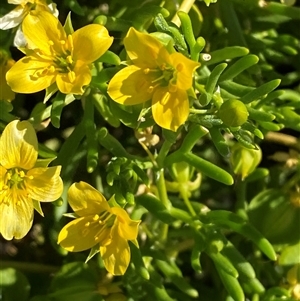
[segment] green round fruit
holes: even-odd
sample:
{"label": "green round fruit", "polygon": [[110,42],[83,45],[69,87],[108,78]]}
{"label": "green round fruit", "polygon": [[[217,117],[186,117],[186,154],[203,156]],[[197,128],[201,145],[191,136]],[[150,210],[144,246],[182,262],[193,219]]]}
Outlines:
{"label": "green round fruit", "polygon": [[244,103],[238,100],[234,99],[230,99],[222,104],[219,110],[219,116],[225,125],[235,127],[239,126],[243,124],[247,121],[249,113],[248,112],[247,108]]}

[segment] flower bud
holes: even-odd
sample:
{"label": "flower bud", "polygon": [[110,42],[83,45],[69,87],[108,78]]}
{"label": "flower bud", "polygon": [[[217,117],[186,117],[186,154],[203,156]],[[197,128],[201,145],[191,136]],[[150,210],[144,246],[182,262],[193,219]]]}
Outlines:
{"label": "flower bud", "polygon": [[230,161],[232,165],[234,173],[238,175],[241,175],[243,181],[249,174],[253,172],[260,162],[262,157],[262,153],[260,148],[254,149],[249,149],[244,147],[237,143],[232,147],[231,152],[231,154]]}

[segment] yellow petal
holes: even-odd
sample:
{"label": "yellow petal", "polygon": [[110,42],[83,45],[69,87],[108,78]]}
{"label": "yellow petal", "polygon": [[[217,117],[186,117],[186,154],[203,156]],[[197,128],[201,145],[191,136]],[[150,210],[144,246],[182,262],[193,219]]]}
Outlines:
{"label": "yellow petal", "polygon": [[72,72],[70,74],[66,73],[58,73],[56,78],[57,86],[60,91],[65,94],[75,94],[82,95],[84,92],[84,86],[86,86],[90,83],[91,79],[91,73],[89,67],[85,62],[81,61],[77,61]]}
{"label": "yellow petal", "polygon": [[118,223],[118,227],[119,235],[125,239],[128,240],[134,240],[137,238],[138,232],[138,227],[141,221],[135,221],[131,219],[130,218],[127,212],[123,209],[119,207],[115,207],[111,208],[112,213],[113,213],[117,216],[117,220],[116,221],[114,221]]}
{"label": "yellow petal", "polygon": [[178,88],[176,92],[172,93],[168,92],[167,88],[158,88],[155,92],[153,96],[152,105],[152,109],[153,117],[156,123],[163,128],[175,131],[183,124],[184,124],[189,114],[189,104],[187,92]]}
{"label": "yellow petal", "polygon": [[84,182],[81,182],[72,184],[68,191],[68,201],[70,205],[74,212],[80,216],[82,216],[98,214],[104,211],[110,211],[110,208],[106,200],[102,194],[97,190],[90,185]]}
{"label": "yellow petal", "polygon": [[27,121],[23,121],[21,122],[16,120],[9,123],[5,128],[0,138],[0,164],[7,169],[18,167],[27,170],[31,169],[34,165],[37,159],[38,153],[37,151],[38,147],[38,143],[35,131],[32,125]]}
{"label": "yellow petal", "polygon": [[5,63],[7,64],[1,65],[0,63],[0,100],[6,100],[10,101],[14,99],[15,98],[15,94],[8,85],[6,79],[6,74],[8,70],[12,67],[15,62],[11,59],[10,59]]}
{"label": "yellow petal", "polygon": [[55,80],[55,73],[48,72],[51,62],[43,60],[39,60],[36,58],[31,56],[27,56],[16,62],[6,74],[6,79],[8,84],[13,91],[20,93],[34,93],[45,89],[51,85]]}
{"label": "yellow petal", "polygon": [[4,167],[0,165],[0,205],[3,200],[2,199],[3,194],[4,196],[4,191],[2,191],[3,188],[6,182],[6,177],[7,171]]}
{"label": "yellow petal", "polygon": [[176,83],[178,88],[184,90],[188,90],[192,85],[192,79],[194,71],[200,66],[200,63],[191,60],[186,57],[182,54],[177,52],[172,54],[171,53],[172,65],[177,71],[177,83]]}
{"label": "yellow petal", "polygon": [[142,33],[138,31],[131,27],[128,32],[124,40],[124,44],[128,55],[135,65],[142,68],[154,68],[163,64],[168,64],[170,61],[169,56],[170,56],[168,52],[164,46],[155,38],[148,34]]}
{"label": "yellow petal", "polygon": [[105,246],[100,246],[100,251],[102,259],[107,270],[109,272],[113,275],[124,275],[127,269],[130,262],[130,248],[126,239],[122,238],[118,233],[118,229],[113,227],[112,232],[112,239],[111,243]]}
{"label": "yellow petal", "polygon": [[32,225],[33,219],[33,205],[31,199],[27,197],[26,191],[19,190],[15,189],[9,189],[5,191],[5,195],[0,203],[0,232],[6,240],[10,240],[14,238],[19,239],[23,238],[27,234],[30,229]]}
{"label": "yellow petal", "polygon": [[81,60],[88,64],[92,63],[99,58],[106,52],[113,42],[113,38],[109,36],[107,29],[104,26],[96,24],[91,24],[81,28],[77,30],[72,34],[74,49],[73,53],[73,57],[77,60]]}
{"label": "yellow petal", "polygon": [[25,186],[27,191],[31,198],[40,202],[50,202],[54,201],[60,197],[62,193],[63,189],[63,183],[60,177],[61,166],[54,166],[56,167],[42,168],[34,168],[28,171],[26,175],[25,182]]}
{"label": "yellow petal", "polygon": [[77,252],[89,249],[99,243],[106,244],[110,239],[110,228],[105,228],[98,223],[94,222],[93,216],[87,216],[78,218],[72,221],[62,228],[58,236],[58,243],[64,248],[69,251],[73,252]]}
{"label": "yellow petal", "polygon": [[[36,48],[41,50],[44,54],[51,55],[51,46],[56,52],[61,53],[62,47],[60,41],[66,41],[66,34],[59,20],[50,13],[46,11],[38,10],[33,10],[27,15],[23,21],[22,25],[22,29],[26,39],[29,48],[34,49]],[[49,44],[53,44],[52,46]]]}
{"label": "yellow petal", "polygon": [[143,103],[150,99],[153,94],[153,88],[151,88],[153,77],[154,75],[146,74],[139,68],[133,65],[124,68],[117,73],[111,80],[108,86],[108,93],[111,98],[115,101],[121,104],[129,105],[133,105]]}

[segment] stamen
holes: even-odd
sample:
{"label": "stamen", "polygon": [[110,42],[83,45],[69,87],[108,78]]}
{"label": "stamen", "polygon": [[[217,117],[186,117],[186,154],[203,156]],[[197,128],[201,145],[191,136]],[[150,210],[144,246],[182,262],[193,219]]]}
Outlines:
{"label": "stamen", "polygon": [[155,87],[151,86],[147,89],[147,93],[152,93],[154,89],[154,88]]}
{"label": "stamen", "polygon": [[49,68],[49,72],[51,73],[54,73],[56,69],[55,68],[52,64]]}
{"label": "stamen", "polygon": [[97,213],[93,218],[94,221],[98,221],[100,217],[99,216]]}
{"label": "stamen", "polygon": [[90,222],[86,222],[88,223],[85,223],[85,227],[89,227],[90,226]]}
{"label": "stamen", "polygon": [[74,63],[73,62],[72,56],[68,55],[70,56],[67,56],[66,61],[70,64]]}
{"label": "stamen", "polygon": [[68,44],[68,48],[71,52],[72,54],[73,48],[73,40],[72,35],[68,35],[67,40]]}

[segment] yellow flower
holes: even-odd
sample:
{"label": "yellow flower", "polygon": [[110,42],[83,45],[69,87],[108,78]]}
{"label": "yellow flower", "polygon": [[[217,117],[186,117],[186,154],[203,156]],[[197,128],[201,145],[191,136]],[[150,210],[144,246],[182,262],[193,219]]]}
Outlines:
{"label": "yellow flower", "polygon": [[170,54],[162,43],[155,38],[148,34],[138,32],[134,28],[130,28],[124,40],[124,44],[132,65],[126,67],[117,73],[110,82],[108,88],[108,93],[113,100],[121,104],[128,105],[140,104],[152,99],[152,111],[155,122],[162,127],[174,131],[185,122],[189,114],[189,101],[187,92],[192,86],[192,76],[194,71],[200,64],[189,59],[179,53],[175,52]]}
{"label": "yellow flower", "polygon": [[8,70],[12,67],[15,62],[13,59],[8,58],[7,54],[0,52],[0,100],[5,100],[10,101],[14,99],[15,98],[15,94],[8,85],[6,81],[6,74]]}
{"label": "yellow flower", "polygon": [[[19,26],[22,22],[24,18],[28,15],[31,10],[42,10],[47,11],[51,13],[57,17],[58,15],[58,11],[56,8],[56,4],[53,3],[47,4],[47,2],[43,0],[8,0],[8,3],[11,4],[17,5],[17,7],[2,17],[0,19],[0,30],[7,30]],[[25,46],[25,42],[24,37],[20,29],[18,29],[14,40],[14,44],[16,47]]]}
{"label": "yellow flower", "polygon": [[105,53],[112,43],[113,38],[109,36],[105,27],[97,24],[90,24],[79,29],[72,34],[68,35],[59,21],[50,13],[43,11],[32,11],[23,21],[22,27],[29,49],[24,49],[26,55],[13,66],[7,74],[7,81],[13,91],[21,93],[33,93],[45,89],[56,82],[58,89],[63,93],[67,94],[72,93],[80,95],[84,93],[84,86],[87,86],[91,80],[91,74],[90,65],[101,56]]}
{"label": "yellow flower", "polygon": [[36,134],[31,124],[27,121],[18,121],[16,120],[9,123],[4,130],[0,138],[0,232],[5,239],[10,240],[14,237],[20,239],[26,235],[32,226],[34,209],[43,215],[39,202],[51,202],[59,198],[63,189],[63,184],[60,175],[61,166],[51,167],[47,167],[49,161],[42,160],[38,160],[38,144]]}
{"label": "yellow flower", "polygon": [[133,241],[137,245],[136,239],[138,232],[138,226],[140,221],[131,220],[125,210],[119,207],[110,207],[107,201],[101,193],[85,182],[79,182],[72,185],[68,191],[68,201],[78,218],[67,224],[60,232],[58,238],[58,243],[68,251],[75,252],[86,250],[98,245],[102,259],[107,270],[114,275],[122,275],[125,273],[130,261],[130,248],[127,240]]}

